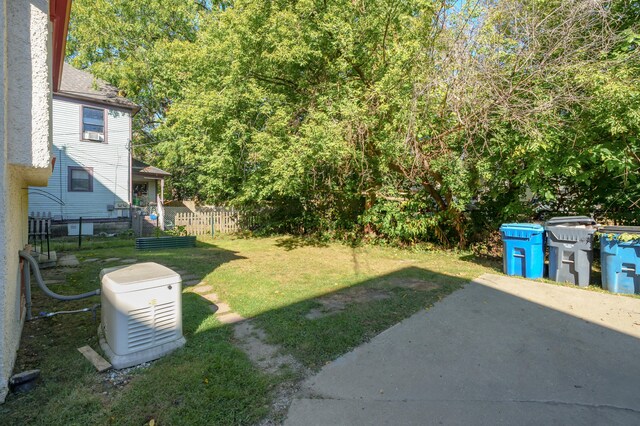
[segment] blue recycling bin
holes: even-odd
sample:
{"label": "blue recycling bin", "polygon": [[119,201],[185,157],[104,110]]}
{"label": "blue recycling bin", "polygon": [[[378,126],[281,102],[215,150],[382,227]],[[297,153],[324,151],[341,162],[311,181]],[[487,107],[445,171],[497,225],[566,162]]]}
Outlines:
{"label": "blue recycling bin", "polygon": [[634,294],[640,294],[640,227],[608,226],[604,226],[600,230],[602,285],[604,289],[615,293]]}
{"label": "blue recycling bin", "polygon": [[511,224],[503,224],[500,228],[503,244],[503,269],[505,274],[515,276],[521,276],[533,279],[542,278],[544,269],[544,228],[540,225],[534,224],[509,223]]}

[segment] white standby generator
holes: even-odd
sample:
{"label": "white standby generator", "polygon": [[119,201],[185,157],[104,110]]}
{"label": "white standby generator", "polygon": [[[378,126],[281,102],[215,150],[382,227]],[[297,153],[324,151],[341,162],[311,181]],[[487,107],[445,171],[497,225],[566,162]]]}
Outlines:
{"label": "white standby generator", "polygon": [[100,345],[114,368],[119,369],[136,365],[159,358],[184,345],[185,340],[182,334],[181,276],[168,268],[153,262],[103,269],[100,274],[102,286],[101,297],[101,324],[99,328]]}

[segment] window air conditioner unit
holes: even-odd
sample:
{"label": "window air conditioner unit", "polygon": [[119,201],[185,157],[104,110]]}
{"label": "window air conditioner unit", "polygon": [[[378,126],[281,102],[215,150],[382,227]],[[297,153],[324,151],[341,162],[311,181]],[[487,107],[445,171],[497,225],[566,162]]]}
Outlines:
{"label": "window air conditioner unit", "polygon": [[84,139],[94,141],[100,141],[100,142],[104,141],[104,135],[98,132],[84,132]]}
{"label": "window air conditioner unit", "polygon": [[126,202],[116,202],[115,205],[115,209],[125,209],[129,208],[129,204]]}
{"label": "window air conditioner unit", "polygon": [[100,344],[114,368],[121,369],[159,358],[184,345],[185,341],[182,333],[181,296],[181,276],[168,268],[153,262],[125,266],[103,269],[100,274],[102,286],[101,299],[102,306],[101,315],[101,324],[99,328]]}

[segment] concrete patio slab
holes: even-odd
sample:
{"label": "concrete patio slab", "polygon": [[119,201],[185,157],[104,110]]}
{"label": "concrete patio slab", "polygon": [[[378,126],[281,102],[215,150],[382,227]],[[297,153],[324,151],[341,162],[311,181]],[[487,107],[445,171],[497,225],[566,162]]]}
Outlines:
{"label": "concrete patio slab", "polygon": [[285,425],[353,425],[472,424],[476,425],[517,424],[640,424],[640,309],[640,299],[495,275],[484,275],[435,305],[428,311],[422,311],[382,333],[370,341],[328,365],[304,383],[302,392],[292,404]]}

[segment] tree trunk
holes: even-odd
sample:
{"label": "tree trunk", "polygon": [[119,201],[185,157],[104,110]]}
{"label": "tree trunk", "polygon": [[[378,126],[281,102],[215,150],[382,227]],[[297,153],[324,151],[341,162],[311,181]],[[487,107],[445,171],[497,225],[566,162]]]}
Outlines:
{"label": "tree trunk", "polygon": [[[376,190],[374,189],[370,189],[372,190],[368,190],[365,194],[365,202],[364,211],[366,212],[367,211],[374,206],[377,200]],[[370,224],[368,222],[365,226],[364,230],[365,234],[370,234],[374,232],[374,231]]]}
{"label": "tree trunk", "polygon": [[451,202],[453,198],[452,194],[448,192],[443,195],[438,191],[432,183],[425,179],[421,184],[437,204],[439,211],[444,212],[449,212],[451,215],[452,225],[452,229],[455,233],[458,240],[459,248],[466,248],[467,244],[465,233],[465,220],[463,212],[456,209],[451,206]]}

